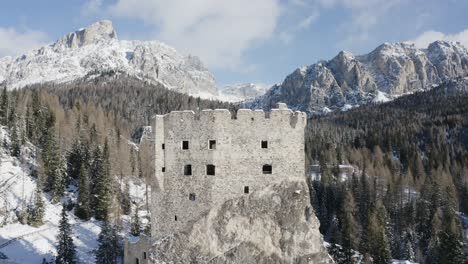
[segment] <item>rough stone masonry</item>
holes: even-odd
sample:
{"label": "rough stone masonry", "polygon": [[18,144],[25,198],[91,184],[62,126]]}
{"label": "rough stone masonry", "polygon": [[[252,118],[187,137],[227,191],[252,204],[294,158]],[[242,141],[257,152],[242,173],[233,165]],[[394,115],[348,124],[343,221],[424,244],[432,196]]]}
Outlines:
{"label": "rough stone masonry", "polygon": [[268,113],[258,110],[240,109],[234,116],[226,109],[204,110],[197,114],[192,111],[177,111],[154,118],[152,143],[155,149],[155,175],[152,181],[152,197],[151,214],[152,230],[150,239],[142,239],[138,242],[126,242],[125,263],[262,263],[331,263],[318,230],[318,221],[312,211],[305,173],[304,132],[307,120],[305,113],[292,111],[280,103],[277,108]]}

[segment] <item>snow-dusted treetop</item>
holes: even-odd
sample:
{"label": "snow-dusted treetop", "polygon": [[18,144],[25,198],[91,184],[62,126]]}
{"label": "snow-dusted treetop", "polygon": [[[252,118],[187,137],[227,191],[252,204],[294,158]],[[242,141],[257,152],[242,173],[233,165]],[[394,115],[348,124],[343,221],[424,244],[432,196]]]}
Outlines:
{"label": "snow-dusted treetop", "polygon": [[163,83],[167,88],[193,95],[200,95],[206,97],[212,97],[218,94],[213,75],[204,67],[202,62],[195,56],[183,56],[173,48],[157,41],[133,41],[119,40],[110,20],[103,20],[95,23],[87,27],[65,35],[54,43],[31,51],[21,56],[0,58],[0,82],[5,82],[8,88],[20,88],[31,84],[47,82],[62,83],[82,78],[92,78],[103,73],[114,72],[118,74],[127,74],[145,81]]}

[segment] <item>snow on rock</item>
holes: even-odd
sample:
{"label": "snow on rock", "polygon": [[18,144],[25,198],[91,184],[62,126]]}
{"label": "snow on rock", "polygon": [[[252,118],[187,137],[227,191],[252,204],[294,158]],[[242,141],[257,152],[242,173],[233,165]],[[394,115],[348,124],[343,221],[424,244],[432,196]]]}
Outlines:
{"label": "snow on rock", "polygon": [[220,90],[220,94],[219,99],[224,101],[237,102],[252,99],[259,96],[262,96],[267,90],[271,86],[263,84],[245,83],[243,84],[238,84],[225,86],[224,88]]}
{"label": "snow on rock", "polygon": [[383,92],[379,91],[377,91],[377,93],[373,100],[373,102],[378,103],[383,103],[391,101],[391,100],[387,94]]}
{"label": "snow on rock", "polygon": [[329,61],[320,61],[312,65],[300,67],[287,76],[281,84],[275,85],[262,96],[248,102],[247,107],[268,108],[279,102],[287,103],[292,109],[304,111],[310,114],[323,114],[322,108],[326,107],[332,110],[341,109],[347,105],[360,105],[375,101],[384,102],[405,94],[432,88],[450,79],[468,76],[468,49],[459,43],[437,41],[429,45],[427,49],[419,49],[409,43],[384,43],[369,53],[358,56],[343,51]]}
{"label": "snow on rock", "polygon": [[93,78],[102,74],[113,73],[117,74],[122,73],[138,78],[145,81],[164,84],[167,88],[193,95],[201,94],[212,99],[218,95],[213,75],[205,68],[200,60],[194,56],[183,56],[173,48],[157,41],[132,41],[118,40],[117,35],[110,21],[99,21],[83,29],[67,34],[54,43],[31,51],[15,58],[8,57],[0,58],[0,83],[4,81],[9,89],[20,88],[31,84],[48,82],[63,83],[84,78]]}

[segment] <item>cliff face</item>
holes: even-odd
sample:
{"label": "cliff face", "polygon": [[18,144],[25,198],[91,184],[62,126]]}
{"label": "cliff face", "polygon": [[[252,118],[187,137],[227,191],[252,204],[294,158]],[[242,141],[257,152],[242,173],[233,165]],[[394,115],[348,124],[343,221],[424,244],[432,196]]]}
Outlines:
{"label": "cliff face", "polygon": [[303,181],[285,181],[281,183],[268,186],[264,189],[241,197],[230,200],[212,209],[201,218],[187,225],[184,231],[163,238],[155,242],[151,250],[154,263],[297,263],[333,263],[324,246],[322,237],[319,231],[319,223],[312,210],[307,184]]}
{"label": "cliff face", "polygon": [[345,105],[355,106],[378,100],[383,95],[387,98],[391,98],[416,91],[428,89],[450,79],[468,76],[468,50],[459,43],[437,41],[429,45],[427,49],[419,49],[408,43],[384,43],[368,54],[356,56],[348,52],[341,52],[331,60],[317,63],[312,65],[299,68],[285,78],[282,84],[273,86],[265,95],[247,103],[247,106],[269,108],[277,102],[284,102],[296,109],[310,113],[320,112],[326,109],[350,108]]}

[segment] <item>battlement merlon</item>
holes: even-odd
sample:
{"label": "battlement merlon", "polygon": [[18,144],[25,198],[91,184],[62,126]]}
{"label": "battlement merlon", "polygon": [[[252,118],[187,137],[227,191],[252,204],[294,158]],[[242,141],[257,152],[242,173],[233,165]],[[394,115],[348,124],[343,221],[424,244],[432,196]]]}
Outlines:
{"label": "battlement merlon", "polygon": [[206,109],[201,111],[197,114],[193,111],[189,110],[179,111],[173,111],[164,115],[159,115],[155,117],[160,123],[163,120],[171,120],[172,124],[182,123],[185,121],[199,121],[203,122],[216,121],[227,122],[231,120],[234,122],[253,122],[258,121],[263,122],[267,120],[274,123],[289,123],[292,128],[297,128],[304,129],[307,123],[307,115],[303,112],[297,111],[293,111],[287,107],[287,105],[283,103],[278,103],[278,108],[271,109],[271,112],[265,112],[262,110],[240,109],[237,111],[236,115],[233,116],[229,110],[225,109],[214,109],[216,110]]}

